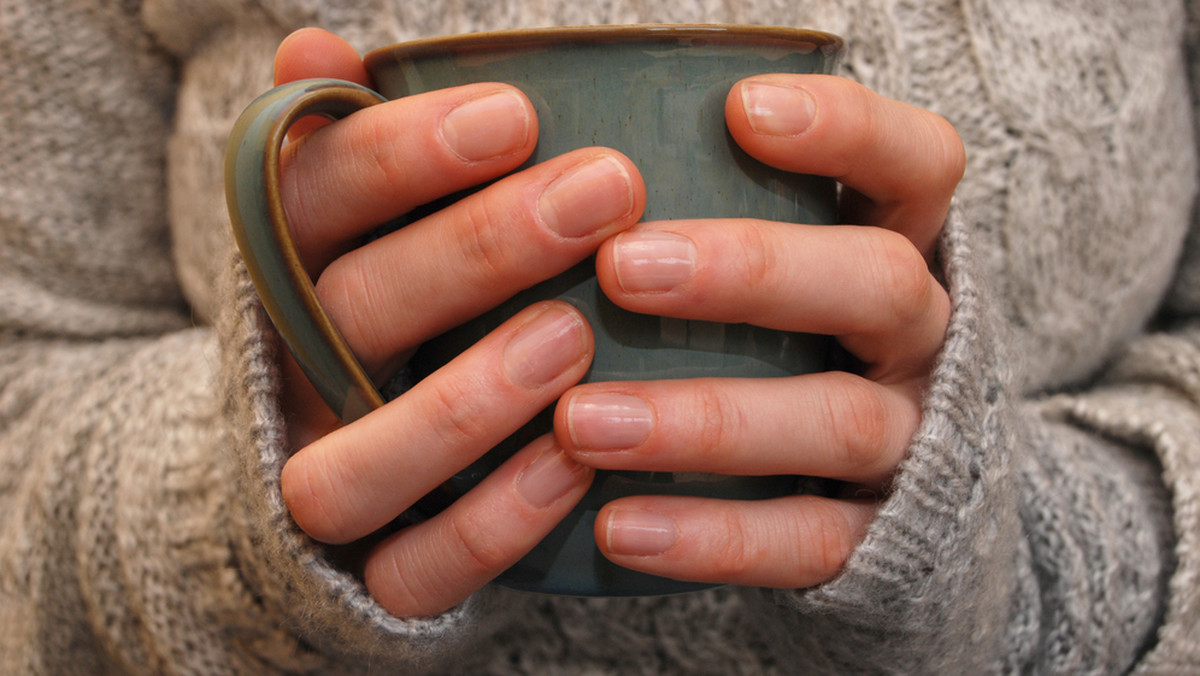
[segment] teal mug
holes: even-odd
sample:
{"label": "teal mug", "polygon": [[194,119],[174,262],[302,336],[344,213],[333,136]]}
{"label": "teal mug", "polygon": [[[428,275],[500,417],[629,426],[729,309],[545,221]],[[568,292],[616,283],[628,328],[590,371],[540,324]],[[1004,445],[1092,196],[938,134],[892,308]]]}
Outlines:
{"label": "teal mug", "polygon": [[[372,52],[364,60],[378,92],[337,80],[310,80],[279,86],[253,102],[238,120],[230,140],[226,171],[229,207],[238,245],[268,314],[304,372],[330,408],[348,423],[385,404],[377,387],[364,372],[323,309],[292,241],[279,190],[279,155],[288,129],[296,119],[314,114],[336,119],[386,100],[474,82],[504,82],[522,89],[537,110],[540,133],[530,164],[582,147],[605,146],[625,153],[641,171],[647,185],[646,220],[730,217],[801,223],[833,223],[836,210],[836,186],[831,179],[785,173],[755,161],[736,146],[724,125],[724,101],[734,82],[762,73],[831,73],[843,42],[830,34],[787,28],[711,25],[638,25],[532,29],[481,33],[403,43]],[[521,309],[538,300],[556,298],[573,304],[587,317],[595,336],[595,356],[585,382],[706,377],[782,377],[826,370],[831,346],[826,338],[738,324],[723,324],[637,314],[618,308],[598,289],[593,259],[521,293],[495,309],[425,344],[407,364],[417,380],[433,372]],[[560,594],[618,596],[676,593],[709,586],[648,575],[617,566],[601,556],[592,536],[597,510],[616,497],[639,494],[677,494],[736,499],[764,499],[797,492],[801,479],[788,476],[746,477],[601,470],[581,503],[547,538],[496,581],[511,588]],[[429,517],[466,491],[521,446],[551,429],[549,410],[413,508],[417,518]],[[463,196],[455,195],[425,207],[384,228],[398,228]]]}

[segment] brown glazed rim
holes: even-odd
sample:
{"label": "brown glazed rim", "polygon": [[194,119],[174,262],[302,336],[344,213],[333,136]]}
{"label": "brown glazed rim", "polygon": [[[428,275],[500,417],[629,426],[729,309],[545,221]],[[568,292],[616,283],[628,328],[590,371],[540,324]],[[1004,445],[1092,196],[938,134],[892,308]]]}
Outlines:
{"label": "brown glazed rim", "polygon": [[579,44],[617,42],[646,42],[709,39],[716,43],[730,44],[745,43],[777,43],[782,46],[807,45],[811,51],[838,52],[844,48],[844,40],[836,35],[820,31],[776,26],[721,24],[628,24],[530,28],[488,31],[414,40],[373,50],[363,60],[370,71],[381,61],[414,58],[447,50],[469,51],[546,44]]}

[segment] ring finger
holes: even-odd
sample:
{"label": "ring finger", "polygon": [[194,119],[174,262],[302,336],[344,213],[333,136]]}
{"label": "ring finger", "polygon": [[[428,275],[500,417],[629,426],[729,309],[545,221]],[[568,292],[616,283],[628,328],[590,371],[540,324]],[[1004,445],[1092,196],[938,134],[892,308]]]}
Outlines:
{"label": "ring finger", "polygon": [[802,495],[759,501],[730,501],[672,496],[640,496],[624,498],[605,505],[597,516],[594,535],[602,554],[621,566],[675,579],[774,588],[801,588],[827,581],[839,571],[864,534],[876,511],[871,501],[838,500]]}
{"label": "ring finger", "polygon": [[920,422],[920,407],[905,385],[885,386],[849,373],[831,372],[786,378],[768,379],[704,379],[586,384],[573,388],[558,402],[555,427],[560,444],[578,460],[596,468],[751,475],[791,474],[826,477],[874,485],[881,484],[893,471]]}

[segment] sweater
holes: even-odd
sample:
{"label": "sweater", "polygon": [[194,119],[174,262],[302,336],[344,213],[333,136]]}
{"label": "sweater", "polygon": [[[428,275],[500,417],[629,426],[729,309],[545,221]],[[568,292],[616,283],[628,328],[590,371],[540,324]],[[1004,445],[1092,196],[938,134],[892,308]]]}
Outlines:
{"label": "sweater", "polygon": [[[0,0],[0,377],[0,674],[190,673],[206,674],[475,673],[503,674],[1200,673],[1200,228],[1192,225],[1198,161],[1193,122],[1198,9],[1170,0],[1032,0],[1015,6],[1002,0],[606,0],[599,2],[240,0]],[[332,550],[308,539],[292,522],[280,495],[278,474],[288,454],[275,337],[232,244],[220,178],[225,137],[241,108],[270,85],[274,46],[294,28],[314,24],[338,32],[362,50],[423,36],[522,26],[656,21],[757,23],[810,27],[841,34],[849,46],[840,72],[884,94],[940,113],[956,126],[968,150],[968,167],[935,261],[953,300],[951,324],[924,400],[922,423],[868,533],[835,579],[810,589],[781,590],[728,587],[669,597],[590,599],[531,595],[490,587],[435,618],[396,618],[382,610]]]}

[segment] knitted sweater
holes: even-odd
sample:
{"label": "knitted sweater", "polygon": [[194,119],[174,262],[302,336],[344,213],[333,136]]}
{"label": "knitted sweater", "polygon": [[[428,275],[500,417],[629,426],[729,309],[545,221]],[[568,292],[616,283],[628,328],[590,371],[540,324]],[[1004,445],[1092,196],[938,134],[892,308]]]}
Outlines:
{"label": "knitted sweater", "polygon": [[[596,2],[241,0],[0,0],[0,519],[0,674],[211,673],[769,674],[774,673],[1198,673],[1200,669],[1200,245],[1188,239],[1197,172],[1187,52],[1189,9],[1172,0],[919,0],[607,0]],[[953,301],[952,323],[925,400],[923,422],[869,532],[836,579],[808,590],[727,588],[671,597],[636,599],[561,599],[488,588],[436,618],[398,619],[385,613],[330,553],[297,530],[279,496],[279,472],[287,453],[272,332],[230,242],[221,181],[223,143],[236,114],[270,83],[274,47],[294,27],[321,24],[364,49],[426,35],[531,25],[635,21],[742,22],[818,27],[848,38],[844,73],[887,95],[938,111],[956,125],[968,148],[969,166],[941,243],[939,264]]]}

